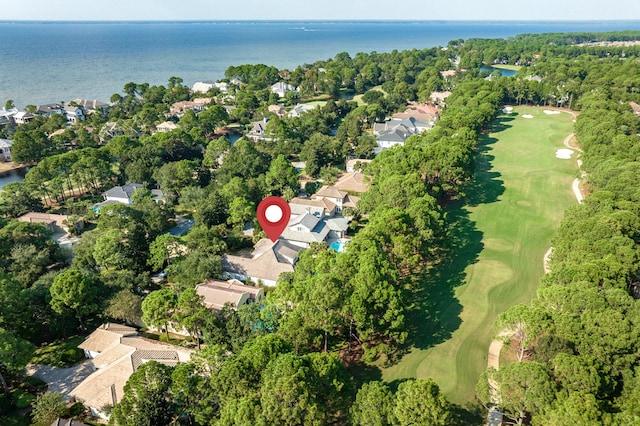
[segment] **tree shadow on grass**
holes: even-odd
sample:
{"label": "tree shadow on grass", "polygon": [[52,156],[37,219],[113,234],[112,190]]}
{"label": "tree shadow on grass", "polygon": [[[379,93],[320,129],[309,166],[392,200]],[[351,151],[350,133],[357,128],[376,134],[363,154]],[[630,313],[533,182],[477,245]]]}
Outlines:
{"label": "tree shadow on grass", "polygon": [[469,207],[496,202],[503,193],[505,188],[498,172],[492,171],[492,163],[494,156],[489,153],[497,139],[482,135],[478,143],[475,164],[475,178],[463,188],[464,197],[451,203],[445,209],[450,232],[447,242],[448,246],[442,262],[427,274],[420,277],[420,282],[415,286],[419,289],[413,294],[414,302],[407,314],[407,323],[411,326],[406,348],[415,347],[421,349],[426,349],[448,340],[454,331],[458,329],[461,323],[460,315],[462,307],[455,295],[455,289],[466,282],[465,269],[470,265],[476,263],[483,246],[483,233],[477,229],[476,224],[470,217]]}

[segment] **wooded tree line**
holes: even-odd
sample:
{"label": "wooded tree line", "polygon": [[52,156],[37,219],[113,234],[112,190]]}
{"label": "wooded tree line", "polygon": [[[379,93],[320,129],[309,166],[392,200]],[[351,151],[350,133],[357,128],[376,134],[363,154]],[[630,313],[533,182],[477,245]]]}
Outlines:
{"label": "wooded tree line", "polygon": [[[582,310],[554,316],[560,296],[550,292],[548,305],[516,308],[503,317],[504,324],[518,324],[526,357],[535,347],[542,358],[508,367],[494,374],[512,405],[512,416],[527,419],[543,413],[556,420],[577,401],[599,410],[598,419],[620,410],[622,395],[633,395],[633,347],[635,302],[629,295],[637,276],[637,213],[631,196],[618,200],[615,190],[633,191],[634,167],[627,154],[635,152],[638,122],[623,101],[635,97],[636,62],[617,57],[595,59],[585,54],[569,61],[556,52],[536,60],[526,71],[541,75],[542,82],[527,80],[524,70],[514,79],[481,80],[473,69],[447,80],[441,76],[459,54],[463,60],[476,41],[450,43],[450,48],[350,55],[344,54],[284,73],[264,65],[231,67],[226,75],[248,80],[234,90],[236,108],[229,112],[217,102],[198,115],[189,112],[178,120],[179,130],[150,134],[174,101],[192,98],[182,80],[172,76],[167,87],[128,83],[107,117],[91,116],[96,130],[110,119],[120,135],[106,141],[77,127],[65,132],[58,142],[45,138],[57,119],[39,119],[16,132],[17,144],[38,147],[31,160],[37,162],[23,183],[10,185],[0,195],[1,212],[8,219],[55,202],[74,214],[86,213],[94,198],[80,205],[73,200],[80,193],[97,194],[111,185],[134,181],[163,188],[171,195],[167,204],[155,204],[146,190],[135,194],[134,204],[102,207],[93,230],[85,232],[69,268],[42,226],[3,220],[0,238],[6,241],[0,290],[0,324],[9,347],[33,350],[29,343],[69,334],[108,318],[130,321],[140,318],[163,329],[170,321],[187,329],[195,341],[206,344],[193,362],[170,369],[153,363],[132,378],[122,404],[113,409],[113,423],[124,424],[145,415],[160,424],[174,420],[182,424],[326,424],[331,422],[363,424],[456,423],[450,406],[431,380],[406,381],[393,392],[381,382],[368,382],[359,389],[335,353],[354,351],[366,362],[382,357],[392,363],[397,350],[412,340],[406,314],[435,264],[456,255],[447,250],[448,226],[443,208],[473,177],[475,143],[504,102],[553,103],[564,97],[583,110],[576,126],[592,188],[593,210],[575,215],[593,221],[569,232],[567,240],[595,252],[573,256],[573,248],[557,242],[553,271],[542,291],[561,291]],[[221,276],[221,254],[251,245],[241,232],[243,224],[254,219],[255,206],[265,195],[293,196],[299,184],[290,159],[305,160],[311,176],[330,176],[347,155],[368,157],[374,142],[369,132],[374,122],[404,107],[407,100],[426,100],[431,90],[454,89],[435,128],[377,156],[367,169],[373,184],[360,203],[369,223],[354,236],[346,253],[338,254],[320,245],[301,252],[295,273],[284,275],[264,304],[224,310],[219,316],[201,307],[193,289],[196,283]],[[333,95],[326,105],[296,118],[280,118],[266,111],[269,104],[277,103],[267,86],[283,78],[301,88],[300,96]],[[267,116],[268,141],[213,139],[216,128],[236,120],[244,124]],[[176,207],[193,215],[194,227],[183,237],[167,235]],[[159,289],[149,280],[149,272],[166,270],[173,287]],[[336,98],[342,93],[362,93],[365,106]],[[594,335],[603,340],[593,354],[587,351]],[[589,371],[590,388],[578,383],[585,368]],[[610,324],[618,331],[613,338],[601,324]],[[599,153],[617,152],[615,164]],[[592,292],[583,282],[600,279]],[[581,241],[583,231],[599,240]],[[557,369],[549,361],[562,352]],[[590,395],[573,395],[573,387]],[[35,322],[43,325],[39,331],[29,327]]]}
{"label": "wooded tree line", "polygon": [[489,370],[478,382],[478,393],[485,402],[490,401],[487,376],[495,380],[501,409],[514,421],[543,425],[605,424],[627,425],[640,423],[638,375],[638,334],[640,319],[638,285],[640,281],[640,225],[638,163],[640,156],[639,118],[632,111],[628,101],[637,97],[636,78],[637,57],[606,59],[585,56],[570,61],[554,58],[536,65],[537,70],[548,70],[553,77],[565,70],[580,81],[580,95],[574,105],[581,109],[575,127],[576,138],[582,150],[581,158],[588,194],[583,203],[568,209],[554,240],[549,273],[542,279],[537,298],[529,305],[519,305],[502,314],[496,326],[497,331],[507,330],[514,335],[509,340],[520,361],[502,367],[499,371]]}

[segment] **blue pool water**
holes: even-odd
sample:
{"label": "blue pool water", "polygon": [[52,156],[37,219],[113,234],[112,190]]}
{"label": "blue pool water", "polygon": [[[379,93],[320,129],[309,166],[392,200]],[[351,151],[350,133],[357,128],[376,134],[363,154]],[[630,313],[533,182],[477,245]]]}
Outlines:
{"label": "blue pool water", "polygon": [[330,248],[339,253],[345,252],[346,240],[339,240],[334,242],[330,245]]}

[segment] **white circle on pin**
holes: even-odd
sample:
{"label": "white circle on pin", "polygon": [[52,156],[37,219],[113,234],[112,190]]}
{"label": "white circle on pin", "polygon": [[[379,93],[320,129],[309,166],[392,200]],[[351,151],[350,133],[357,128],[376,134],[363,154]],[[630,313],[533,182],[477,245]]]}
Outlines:
{"label": "white circle on pin", "polygon": [[279,206],[275,205],[271,205],[266,208],[265,213],[265,218],[271,223],[275,223],[279,222],[282,218],[283,214],[282,210]]}

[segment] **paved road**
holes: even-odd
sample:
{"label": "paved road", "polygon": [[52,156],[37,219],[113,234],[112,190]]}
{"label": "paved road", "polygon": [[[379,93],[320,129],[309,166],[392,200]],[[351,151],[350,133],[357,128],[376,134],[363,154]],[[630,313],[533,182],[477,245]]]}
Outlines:
{"label": "paved road", "polygon": [[44,381],[48,384],[48,390],[52,392],[59,392],[67,399],[71,391],[89,375],[93,372],[92,364],[89,360],[85,360],[80,363],[72,367],[66,368],[62,368],[36,364],[29,364],[26,368],[26,376],[34,376]]}

